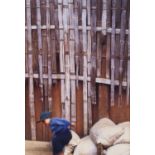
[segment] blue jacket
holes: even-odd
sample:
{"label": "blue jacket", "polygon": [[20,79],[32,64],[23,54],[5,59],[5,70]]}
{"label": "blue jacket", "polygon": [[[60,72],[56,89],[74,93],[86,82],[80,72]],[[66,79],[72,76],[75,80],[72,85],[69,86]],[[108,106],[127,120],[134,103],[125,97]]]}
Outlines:
{"label": "blue jacket", "polygon": [[71,125],[70,122],[62,118],[52,118],[50,121],[50,128],[53,133],[56,134],[60,132],[62,132],[66,130],[66,128],[67,130],[70,125]]}

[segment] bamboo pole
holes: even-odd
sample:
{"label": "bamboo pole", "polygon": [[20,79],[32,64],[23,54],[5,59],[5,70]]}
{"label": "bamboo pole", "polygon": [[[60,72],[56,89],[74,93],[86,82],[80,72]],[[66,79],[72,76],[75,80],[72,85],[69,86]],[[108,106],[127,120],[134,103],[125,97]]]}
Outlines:
{"label": "bamboo pole", "polygon": [[28,27],[27,31],[28,47],[28,63],[29,67],[28,65],[29,73],[29,106],[30,110],[31,128],[31,138],[32,140],[36,140],[36,129],[35,116],[34,99],[34,93],[33,76],[33,66],[32,57],[33,59],[32,55],[33,53],[32,44],[32,38],[31,21],[31,2],[30,0],[26,0],[26,7],[27,13],[26,11],[27,15],[26,13],[27,27]]}
{"label": "bamboo pole", "polygon": [[91,61],[91,96],[92,104],[96,104],[96,85],[95,81],[96,75],[96,52],[97,48],[96,43],[96,1],[94,0],[92,0],[92,9],[91,7],[92,15],[92,21],[91,19],[92,23],[91,21],[92,29],[92,46]]}
{"label": "bamboo pole", "polygon": [[[64,73],[64,62],[65,64],[64,59],[64,38],[63,29],[61,27],[63,26],[63,22],[62,17],[63,16],[62,13],[62,0],[58,0],[58,13],[59,29],[59,41],[60,51],[59,55],[60,63],[60,72],[63,73]],[[65,94],[64,89],[65,91],[64,84],[64,80],[61,80],[61,95],[62,111],[62,117],[65,117]]]}
{"label": "bamboo pole", "polygon": [[[75,54],[75,50],[74,52],[75,46],[75,27],[74,29],[70,29],[69,32],[69,47],[70,63],[70,73],[73,75],[75,75],[75,58],[74,60]],[[76,91],[75,80],[71,80],[71,124],[75,126],[76,124]],[[69,0],[69,15],[70,15],[69,23],[73,28],[75,24],[74,25],[75,20],[73,12],[73,0]]]}
{"label": "bamboo pole", "polygon": [[68,20],[69,15],[68,6],[68,0],[63,0],[63,17],[64,33],[64,44],[65,60],[65,118],[70,121],[70,65],[69,50],[68,35],[69,35],[68,28],[69,18]]}
{"label": "bamboo pole", "polygon": [[78,0],[75,0],[74,3],[74,16],[75,20],[74,20],[75,34],[75,57],[76,71],[76,85],[78,88],[78,77],[79,73],[78,75],[79,71],[79,55],[78,57],[79,51],[79,38],[78,23]]}
{"label": "bamboo pole", "polygon": [[112,0],[112,27],[111,42],[111,93],[110,98],[111,96],[110,100],[111,106],[114,106],[115,88],[115,83],[114,85],[115,76],[114,78],[115,65],[114,61],[115,49],[115,33],[116,17],[116,0]]}
{"label": "bamboo pole", "polygon": [[123,0],[122,3],[122,10],[123,8],[121,15],[121,26],[120,41],[120,56],[119,71],[119,85],[120,83],[119,88],[119,104],[123,103],[122,102],[122,88],[123,72],[123,59],[124,53],[125,47],[124,49],[125,45],[124,47],[125,43],[124,44],[125,36],[125,30],[126,18],[126,14],[127,0]]}
{"label": "bamboo pole", "polygon": [[[88,44],[87,45],[87,54],[88,52],[87,56],[87,60],[88,68],[87,67],[88,76],[90,76],[91,70],[91,32],[92,31],[88,30],[87,37]],[[88,82],[88,127],[90,128],[92,125],[92,111],[91,96],[91,84],[89,80]],[[87,16],[88,26],[92,25],[91,24],[91,7],[90,0],[87,0]]]}
{"label": "bamboo pole", "polygon": [[[96,31],[99,32],[104,30],[102,26],[96,26]],[[107,27],[106,32],[107,33],[112,33],[112,28],[111,27]],[[120,34],[120,28],[116,28],[115,31],[116,34]],[[52,30],[56,29],[56,25],[50,25],[50,29],[54,29]],[[37,29],[37,26],[36,25],[32,25],[31,28],[33,30]],[[47,29],[46,26],[47,25],[42,25],[41,28],[41,29],[45,30],[43,29]],[[78,25],[78,30],[82,30],[82,26],[80,25]],[[129,31],[127,28],[125,31],[125,35],[126,33],[128,36]],[[87,30],[91,30],[91,26],[87,26],[86,28]],[[73,28],[70,26],[69,24],[69,28]],[[25,29],[27,29],[27,26],[25,26]],[[63,25],[62,27],[59,28],[63,29]]]}
{"label": "bamboo pole", "polygon": [[106,22],[107,20],[107,0],[102,0],[102,6],[103,4],[102,9],[103,9],[102,12],[102,26],[103,30],[102,28],[102,33],[105,37],[106,34],[106,32],[107,26],[106,28],[107,24]]}
{"label": "bamboo pole", "polygon": [[52,109],[52,99],[51,95],[52,87],[52,80],[51,75],[52,77],[52,72],[51,65],[52,67],[51,62],[51,47],[50,32],[50,9],[49,0],[46,0],[46,21],[47,31],[46,29],[47,35],[47,43],[48,59],[48,111],[51,111]]}
{"label": "bamboo pole", "polygon": [[[126,102],[128,104],[130,104],[130,60],[128,59],[127,68],[127,89]],[[129,20],[129,28],[128,41],[128,57],[130,56],[130,19]],[[130,16],[128,17],[130,18]]]}
{"label": "bamboo pole", "polygon": [[41,92],[41,101],[43,105],[43,65],[42,58],[43,60],[42,55],[43,51],[42,42],[41,27],[41,17],[40,4],[40,0],[36,0],[36,4],[37,10],[36,8],[37,20],[37,28],[38,44],[38,53],[40,54],[38,54],[39,70],[39,78],[40,84],[39,84]]}
{"label": "bamboo pole", "polygon": [[87,89],[87,38],[86,23],[86,0],[83,0],[82,3],[82,25],[83,29],[82,31],[82,35],[83,51],[82,49],[83,53],[83,74],[84,78],[83,83],[83,103],[84,109],[83,107],[84,111],[84,134],[85,136],[88,132],[88,107],[87,103],[88,105],[87,94],[88,94]]}
{"label": "bamboo pole", "polygon": [[[107,43],[106,47],[107,45],[106,56],[106,78],[109,79],[110,79],[110,52],[111,40],[111,36],[108,32],[107,34],[107,40],[105,41],[107,41],[106,45]],[[106,21],[107,27],[109,27],[111,26],[111,0],[108,0],[107,3],[107,23]]]}

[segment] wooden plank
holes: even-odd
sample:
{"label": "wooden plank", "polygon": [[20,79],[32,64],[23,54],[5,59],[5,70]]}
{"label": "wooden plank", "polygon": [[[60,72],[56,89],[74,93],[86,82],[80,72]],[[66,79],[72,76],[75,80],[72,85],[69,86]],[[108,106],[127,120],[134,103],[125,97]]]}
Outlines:
{"label": "wooden plank", "polygon": [[[88,66],[87,68],[88,76],[90,76],[91,70],[91,32],[92,31],[88,30],[87,35],[87,43],[88,41],[87,48],[87,62]],[[89,127],[89,130],[92,125],[92,111],[91,96],[91,90],[90,92],[91,88],[91,84],[89,80],[88,82],[88,129]],[[91,25],[91,7],[90,0],[87,0],[87,24],[90,25]]]}
{"label": "wooden plank", "polygon": [[29,84],[28,86],[29,79],[25,79],[25,139],[27,140],[31,140],[31,125],[30,120],[31,122],[30,118],[30,114],[29,101]]}
{"label": "wooden plank", "polygon": [[[75,75],[75,50],[74,52],[75,46],[75,27],[74,29],[70,29],[69,32],[69,47],[70,63],[70,73],[73,75]],[[75,80],[71,80],[71,124],[75,126],[75,128],[76,128],[75,124],[76,126],[76,91]],[[75,20],[73,12],[73,0],[69,0],[69,16],[70,14],[69,18],[70,16],[69,20],[69,24],[73,27],[75,26],[74,21],[75,23]]]}
{"label": "wooden plank", "polygon": [[123,8],[121,15],[121,26],[120,41],[120,58],[119,73],[119,104],[122,104],[122,88],[123,72],[123,59],[125,47],[124,48],[125,44],[125,32],[126,18],[126,14],[127,0],[123,0],[122,3],[122,10]]}
{"label": "wooden plank", "polygon": [[28,29],[27,30],[28,48],[28,63],[29,67],[28,65],[29,73],[29,105],[30,111],[31,127],[31,138],[32,140],[36,140],[36,128],[35,117],[34,100],[34,95],[33,78],[33,73],[32,62],[33,64],[32,59],[32,51],[33,53],[32,44],[32,38],[31,21],[31,3],[30,5],[31,1],[30,0],[26,0],[26,8],[27,12],[26,16],[27,24]]}
{"label": "wooden plank", "polygon": [[92,0],[92,4],[91,8],[92,14],[92,18],[91,22],[92,30],[91,32],[92,36],[91,35],[92,39],[92,45],[91,60],[91,98],[92,104],[96,104],[96,85],[95,81],[96,75],[96,52],[97,48],[96,43],[96,1],[94,0]]}
{"label": "wooden plank", "polygon": [[[60,73],[64,73],[64,62],[65,64],[64,59],[64,38],[63,29],[61,29],[62,25],[63,25],[62,14],[62,0],[58,0],[58,13],[59,29],[59,41],[60,51],[59,55],[60,65]],[[61,95],[62,111],[62,117],[65,117],[65,95],[64,88],[65,90],[64,85],[64,80],[61,80]]]}
{"label": "wooden plank", "polygon": [[87,38],[86,23],[86,0],[83,0],[82,3],[82,24],[83,28],[82,32],[82,36],[83,50],[82,48],[83,54],[83,74],[84,78],[83,83],[83,98],[84,114],[84,134],[85,136],[88,132],[88,107],[87,103],[88,105],[87,94],[88,96],[87,88],[88,90],[87,85]]}
{"label": "wooden plank", "polygon": [[68,0],[64,0],[63,3],[63,17],[64,33],[64,44],[65,60],[65,118],[70,121],[70,65],[69,50],[68,36],[69,32],[68,29],[69,31],[68,27],[69,19],[68,20],[69,15],[68,6]]}
{"label": "wooden plank", "polygon": [[49,0],[46,0],[46,21],[47,31],[46,29],[47,35],[47,39],[46,37],[47,41],[47,45],[48,57],[48,111],[51,111],[52,109],[52,99],[51,95],[52,87],[52,77],[51,79],[52,75],[52,70],[51,65],[52,67],[51,59],[52,55],[51,57],[51,46],[50,31],[50,9]]}
{"label": "wooden plank", "polygon": [[84,136],[83,130],[84,128],[84,121],[83,117],[84,119],[84,116],[83,107],[84,109],[83,104],[83,84],[80,80],[79,83],[79,87],[76,87],[76,109],[77,117],[76,126],[76,130],[79,136],[82,137]]}
{"label": "wooden plank", "polygon": [[116,6],[116,0],[112,0],[112,27],[111,42],[111,91],[110,98],[111,98],[110,102],[111,106],[115,106],[114,105],[115,100],[114,102],[115,92],[115,86],[114,82],[115,78],[114,76],[115,66],[114,60],[115,48],[115,32],[116,16],[116,8],[115,10]]}

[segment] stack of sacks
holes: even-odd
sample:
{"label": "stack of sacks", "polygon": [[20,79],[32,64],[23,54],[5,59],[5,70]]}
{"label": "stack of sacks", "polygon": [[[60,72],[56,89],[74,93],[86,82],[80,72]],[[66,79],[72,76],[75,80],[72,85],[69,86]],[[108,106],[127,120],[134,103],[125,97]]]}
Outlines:
{"label": "stack of sacks", "polygon": [[82,138],[80,142],[77,147],[76,147],[73,155],[97,155],[97,147],[96,146],[91,139],[90,136],[85,136],[87,137]]}
{"label": "stack of sacks", "polygon": [[93,140],[95,144],[102,144],[104,148],[106,148],[112,146],[117,139],[124,133],[124,128],[121,126],[115,125],[115,123],[111,121],[111,120],[107,118],[102,118],[104,119],[101,119],[96,123],[95,124],[90,130],[90,136],[92,140]]}
{"label": "stack of sacks", "polygon": [[78,145],[80,141],[80,137],[73,131],[71,129],[72,138],[67,146],[65,146],[64,151],[64,155],[72,155],[76,146]]}

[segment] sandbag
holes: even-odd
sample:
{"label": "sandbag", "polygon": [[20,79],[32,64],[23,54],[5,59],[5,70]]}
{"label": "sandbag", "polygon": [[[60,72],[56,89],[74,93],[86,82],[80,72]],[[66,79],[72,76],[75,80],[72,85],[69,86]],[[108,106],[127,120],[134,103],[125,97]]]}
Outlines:
{"label": "sandbag", "polygon": [[64,155],[72,155],[76,146],[78,145],[80,141],[80,137],[73,131],[71,129],[72,138],[67,146],[65,146],[64,151]]}
{"label": "sandbag", "polygon": [[97,148],[95,144],[93,142],[89,136],[87,136],[83,138],[80,140],[80,142],[77,147],[76,147],[74,152],[73,155],[97,155]]}
{"label": "sandbag", "polygon": [[129,127],[130,127],[130,122],[128,120],[127,122],[123,122],[118,124],[117,125],[124,128]]}
{"label": "sandbag", "polygon": [[129,145],[130,141],[130,127],[126,127],[124,130],[124,133],[114,142],[114,146],[115,144],[128,143]]}
{"label": "sandbag", "polygon": [[107,149],[106,155],[130,155],[130,144],[119,144],[112,146]]}
{"label": "sandbag", "polygon": [[91,129],[101,128],[107,126],[112,126],[116,124],[111,120],[108,118],[103,118],[101,119],[94,124]]}
{"label": "sandbag", "polygon": [[113,123],[110,119],[104,118],[102,119],[100,119],[90,130],[90,136],[94,143],[98,144],[102,144],[104,147],[108,147],[112,145],[113,145],[113,144],[123,133],[123,128],[119,126],[116,126],[115,123]]}

